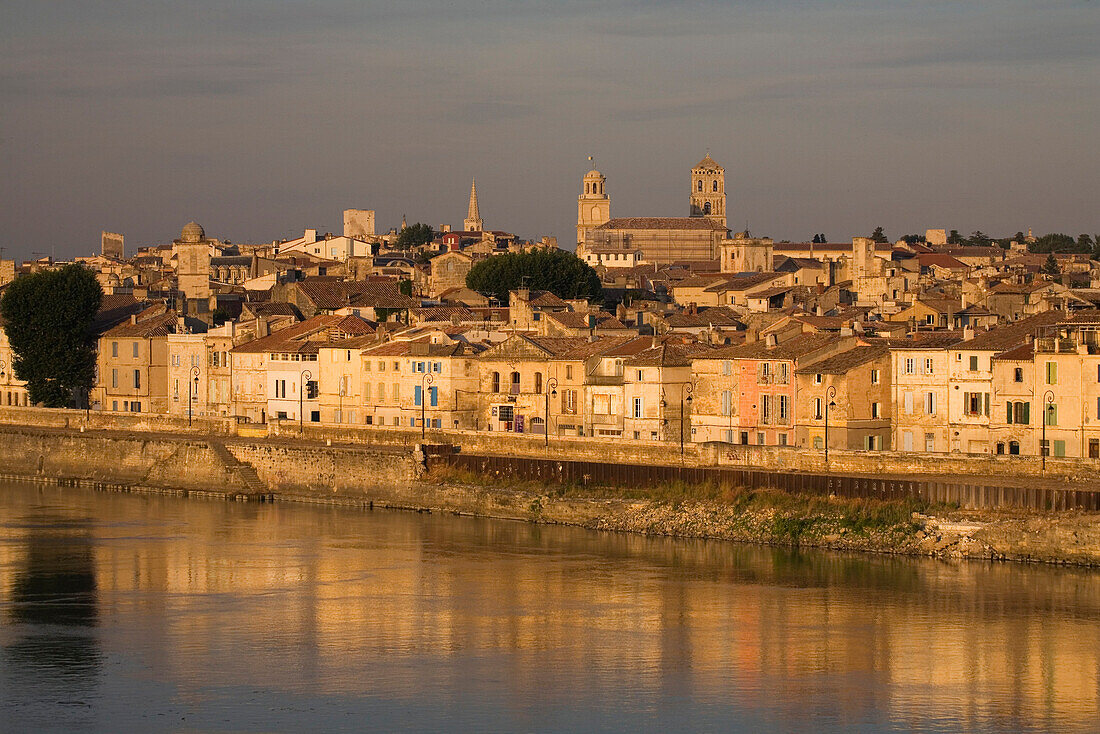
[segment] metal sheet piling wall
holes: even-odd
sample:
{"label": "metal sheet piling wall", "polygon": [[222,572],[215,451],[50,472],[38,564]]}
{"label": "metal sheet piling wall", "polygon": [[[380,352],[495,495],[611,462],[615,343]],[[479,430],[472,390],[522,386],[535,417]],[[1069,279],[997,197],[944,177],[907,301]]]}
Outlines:
{"label": "metal sheet piling wall", "polygon": [[676,483],[695,485],[710,483],[722,486],[780,490],[794,494],[835,495],[839,497],[890,500],[917,498],[936,504],[953,504],[970,509],[1018,508],[1024,509],[1100,511],[1100,492],[1066,487],[1029,487],[967,481],[867,477],[863,476],[764,471],[750,468],[672,466],[628,464],[450,453],[440,453],[427,457],[428,466],[448,466],[490,477],[579,486],[637,488]]}

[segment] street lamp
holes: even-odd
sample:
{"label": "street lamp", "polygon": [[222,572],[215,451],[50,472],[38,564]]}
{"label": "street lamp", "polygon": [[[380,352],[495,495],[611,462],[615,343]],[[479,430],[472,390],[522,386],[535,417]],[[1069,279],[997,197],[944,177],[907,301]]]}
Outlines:
{"label": "street lamp", "polygon": [[192,380],[194,383],[194,394],[197,394],[198,380],[200,372],[200,368],[197,366],[193,366],[190,371],[191,380],[188,380],[188,422],[189,428],[192,424],[193,395],[192,386]]}
{"label": "street lamp", "polygon": [[836,395],[836,389],[834,385],[827,388],[825,395],[824,418],[824,440],[825,458],[826,466],[828,463],[828,457],[829,443],[828,439],[829,427],[829,415],[830,407],[837,407],[833,399]]}
{"label": "street lamp", "polygon": [[[679,398],[680,411],[679,409],[679,438],[681,459],[684,455],[684,413],[685,401],[689,410],[693,401],[692,394],[694,386],[691,382],[682,383]],[[664,415],[668,404],[664,397],[664,392],[662,388],[662,398],[660,404],[662,410],[663,424],[667,426],[668,420]]]}
{"label": "street lamp", "polygon": [[429,372],[425,372],[422,378],[421,402],[421,410],[422,440],[426,438],[426,407],[428,399],[428,387],[434,382],[434,378]]}
{"label": "street lamp", "polygon": [[338,407],[339,423],[342,424],[345,422],[342,407],[342,401],[346,391],[346,375],[341,375],[340,382],[340,386],[338,392],[338,396],[339,400]]}
{"label": "street lamp", "polygon": [[306,369],[301,371],[300,375],[299,396],[299,412],[300,434],[304,433],[304,420],[303,416],[304,406],[304,394],[306,382],[310,380],[312,376],[310,370]]}
{"label": "street lamp", "polygon": [[556,397],[557,393],[556,388],[558,384],[558,380],[552,377],[547,380],[544,393],[545,397],[544,428],[545,444],[547,448],[549,444],[549,417],[550,399],[551,395]]}
{"label": "street lamp", "polygon": [[1046,428],[1050,419],[1049,417],[1053,411],[1053,405],[1055,396],[1052,390],[1047,390],[1044,395],[1043,400],[1044,405],[1042,427],[1042,437],[1040,449],[1042,465],[1042,471],[1045,472],[1047,455],[1049,452],[1049,447],[1046,437]]}

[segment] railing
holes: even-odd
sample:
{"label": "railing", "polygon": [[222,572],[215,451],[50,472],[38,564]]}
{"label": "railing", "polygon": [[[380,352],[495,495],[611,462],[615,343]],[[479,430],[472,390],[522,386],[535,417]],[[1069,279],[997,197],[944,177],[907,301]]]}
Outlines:
{"label": "railing", "polygon": [[624,382],[624,377],[621,375],[596,375],[594,374],[587,377],[587,384],[599,386],[614,385],[622,385]]}

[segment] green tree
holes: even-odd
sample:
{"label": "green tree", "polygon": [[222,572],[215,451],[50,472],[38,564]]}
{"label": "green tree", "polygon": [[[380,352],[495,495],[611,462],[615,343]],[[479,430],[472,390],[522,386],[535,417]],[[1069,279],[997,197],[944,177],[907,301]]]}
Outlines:
{"label": "green tree", "polygon": [[1028,248],[1029,252],[1036,253],[1063,252],[1072,252],[1077,251],[1077,241],[1071,236],[1059,233],[1050,233],[1037,238],[1035,242],[1029,243]]}
{"label": "green tree", "polygon": [[11,367],[20,379],[27,381],[30,402],[51,407],[77,406],[86,401],[95,376],[96,344],[93,322],[102,300],[103,292],[93,273],[82,266],[74,264],[55,270],[43,271],[19,278],[9,285],[0,301],[0,314],[14,355]]}
{"label": "green tree", "polygon": [[973,232],[970,237],[966,241],[966,243],[972,246],[989,246],[993,240],[991,238],[979,230]]}
{"label": "green tree", "polygon": [[1050,253],[1047,259],[1041,269],[1042,273],[1056,279],[1060,278],[1061,271],[1053,253]]}
{"label": "green tree", "polygon": [[413,282],[410,280],[404,279],[398,282],[398,290],[402,295],[407,296],[411,296],[413,291]]}
{"label": "green tree", "polygon": [[952,229],[949,233],[947,239],[947,244],[957,245],[962,243],[963,239],[957,230]]}
{"label": "green tree", "polygon": [[883,227],[880,226],[875,228],[870,238],[877,243],[888,243],[889,241],[887,237],[884,232]]}
{"label": "green tree", "polygon": [[396,248],[404,250],[411,249],[431,242],[435,234],[431,226],[423,223],[416,223],[402,229],[396,242]]}
{"label": "green tree", "polygon": [[489,257],[479,262],[471,268],[466,280],[467,287],[483,293],[492,295],[503,302],[507,300],[509,291],[524,287],[539,290],[547,290],[562,298],[596,300],[602,298],[602,286],[596,272],[572,252],[553,249],[537,249],[525,252],[510,253]]}

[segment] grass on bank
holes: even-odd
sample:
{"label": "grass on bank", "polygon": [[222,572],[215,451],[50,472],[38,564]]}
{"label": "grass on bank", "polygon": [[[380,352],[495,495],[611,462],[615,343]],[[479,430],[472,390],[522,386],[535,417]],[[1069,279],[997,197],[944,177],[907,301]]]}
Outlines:
{"label": "grass on bank", "polygon": [[913,513],[926,513],[933,509],[930,504],[920,499],[885,500],[788,493],[780,490],[754,489],[711,481],[697,484],[674,481],[646,487],[610,487],[570,483],[560,484],[506,477],[495,477],[453,467],[437,467],[428,475],[432,481],[532,493],[536,495],[529,508],[536,517],[543,510],[542,496],[564,499],[613,499],[647,501],[679,511],[702,505],[722,509],[732,522],[743,525],[744,530],[782,542],[796,543],[838,534],[852,536],[891,535],[910,536],[920,530],[921,525],[913,520]]}

